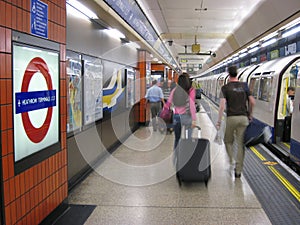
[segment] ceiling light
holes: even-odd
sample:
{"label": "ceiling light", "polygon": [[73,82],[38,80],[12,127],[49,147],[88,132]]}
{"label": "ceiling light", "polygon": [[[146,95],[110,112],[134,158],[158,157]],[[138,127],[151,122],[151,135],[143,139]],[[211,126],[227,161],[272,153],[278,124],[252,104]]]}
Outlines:
{"label": "ceiling light", "polygon": [[282,34],[282,38],[284,38],[292,35],[300,31],[300,25],[296,27],[287,31]]}
{"label": "ceiling light", "polygon": [[108,29],[104,31],[106,32],[106,33],[112,37],[117,38],[121,38],[119,39],[125,38],[125,35],[118,30],[116,29]]}
{"label": "ceiling light", "polygon": [[247,52],[252,53],[258,50],[260,48],[257,46],[252,48]]}
{"label": "ceiling light", "polygon": [[84,5],[81,3],[75,0],[67,0],[67,4],[68,4],[82,13],[91,19],[98,19],[97,15],[92,11]]}
{"label": "ceiling light", "polygon": [[130,42],[127,44],[133,48],[134,48],[138,49],[141,48],[140,45],[135,42]]}
{"label": "ceiling light", "polygon": [[240,54],[239,57],[240,58],[242,58],[247,55],[247,52],[244,52]]}
{"label": "ceiling light", "polygon": [[269,40],[274,37],[277,36],[278,33],[276,32],[278,31],[274,32],[262,38],[261,41],[264,41]]}
{"label": "ceiling light", "polygon": [[262,43],[261,47],[265,47],[272,44],[276,42],[278,40],[275,38],[273,38],[267,41]]}

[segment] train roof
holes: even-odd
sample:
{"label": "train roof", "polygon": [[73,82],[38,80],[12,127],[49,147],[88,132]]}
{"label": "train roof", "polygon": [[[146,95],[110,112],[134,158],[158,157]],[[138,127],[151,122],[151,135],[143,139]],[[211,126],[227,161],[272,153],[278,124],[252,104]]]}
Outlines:
{"label": "train roof", "polygon": [[297,59],[299,59],[300,58],[300,54],[295,54],[293,55],[292,55],[281,58],[276,59],[269,61],[263,63],[253,71],[253,74],[257,75],[259,74],[263,74],[273,72],[278,72],[282,71],[285,67]]}

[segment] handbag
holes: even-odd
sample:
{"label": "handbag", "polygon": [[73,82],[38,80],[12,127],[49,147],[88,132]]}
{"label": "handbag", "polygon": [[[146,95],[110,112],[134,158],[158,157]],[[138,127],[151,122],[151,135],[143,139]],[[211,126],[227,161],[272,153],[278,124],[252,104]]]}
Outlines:
{"label": "handbag", "polygon": [[169,107],[163,107],[163,108],[159,114],[159,117],[165,121],[167,123],[172,123],[173,117],[173,110]]}

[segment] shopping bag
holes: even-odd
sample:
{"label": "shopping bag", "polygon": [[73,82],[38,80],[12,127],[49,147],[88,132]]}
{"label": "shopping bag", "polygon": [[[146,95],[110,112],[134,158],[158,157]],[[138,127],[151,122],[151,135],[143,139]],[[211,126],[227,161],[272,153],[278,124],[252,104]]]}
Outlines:
{"label": "shopping bag", "polygon": [[220,130],[217,130],[216,137],[215,135],[214,142],[217,143],[218,145],[222,145],[223,142],[221,132]]}
{"label": "shopping bag", "polygon": [[163,107],[163,108],[159,114],[159,117],[165,121],[165,122],[169,124],[170,123],[172,123],[173,115],[173,110],[169,107]]}

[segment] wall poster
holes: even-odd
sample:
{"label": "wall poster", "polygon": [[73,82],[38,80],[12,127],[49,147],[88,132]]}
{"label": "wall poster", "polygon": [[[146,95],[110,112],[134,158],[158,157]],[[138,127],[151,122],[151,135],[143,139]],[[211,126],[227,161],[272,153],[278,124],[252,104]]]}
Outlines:
{"label": "wall poster", "polygon": [[82,72],[81,55],[78,54],[70,51],[67,51],[67,59],[66,63],[67,75],[67,112],[67,132],[73,132],[71,131],[81,130],[82,126]]}
{"label": "wall poster", "polygon": [[135,103],[135,70],[131,68],[126,68],[126,77],[127,81],[126,90],[126,108],[128,108],[132,107]]}
{"label": "wall poster", "polygon": [[102,97],[103,93],[103,66],[101,60],[98,58],[87,56],[83,56],[84,66],[84,75],[83,73],[84,81],[84,124],[86,125],[96,121],[103,117]]}
{"label": "wall poster", "polygon": [[35,47],[25,44],[13,43],[13,102],[14,138],[15,162],[19,161],[35,153],[59,142],[59,52]]}

